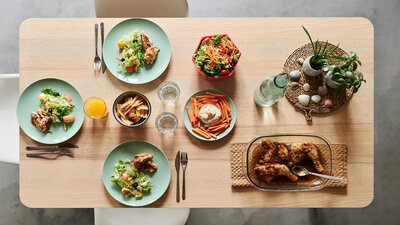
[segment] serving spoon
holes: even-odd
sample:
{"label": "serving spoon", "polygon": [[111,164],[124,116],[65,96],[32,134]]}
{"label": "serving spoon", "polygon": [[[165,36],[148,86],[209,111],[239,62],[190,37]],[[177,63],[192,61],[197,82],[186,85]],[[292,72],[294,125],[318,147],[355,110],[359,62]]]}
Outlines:
{"label": "serving spoon", "polygon": [[316,173],[311,172],[306,169],[306,168],[302,166],[297,165],[292,168],[292,172],[296,175],[302,177],[300,176],[312,175],[316,176],[333,180],[341,182],[343,182],[343,179],[341,178],[336,177],[322,174]]}

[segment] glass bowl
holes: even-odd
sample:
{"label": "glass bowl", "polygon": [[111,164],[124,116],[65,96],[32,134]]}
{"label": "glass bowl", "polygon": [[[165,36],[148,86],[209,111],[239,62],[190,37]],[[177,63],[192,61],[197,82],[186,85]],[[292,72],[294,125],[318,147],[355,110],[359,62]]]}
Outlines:
{"label": "glass bowl", "polygon": [[[255,187],[261,190],[268,191],[305,191],[318,190],[323,188],[327,185],[328,179],[318,177],[310,175],[304,177],[300,177],[296,182],[291,181],[283,176],[276,177],[275,179],[270,182],[266,182],[259,178],[253,169],[255,165],[259,160],[262,147],[261,146],[262,140],[266,139],[287,144],[302,142],[311,142],[318,147],[320,161],[324,169],[323,174],[332,175],[332,151],[330,143],[327,139],[317,135],[307,134],[277,134],[273,135],[259,136],[252,140],[248,145],[247,149],[243,154],[243,169],[249,182]],[[301,165],[313,172],[317,172],[311,160],[306,159],[295,165]]]}

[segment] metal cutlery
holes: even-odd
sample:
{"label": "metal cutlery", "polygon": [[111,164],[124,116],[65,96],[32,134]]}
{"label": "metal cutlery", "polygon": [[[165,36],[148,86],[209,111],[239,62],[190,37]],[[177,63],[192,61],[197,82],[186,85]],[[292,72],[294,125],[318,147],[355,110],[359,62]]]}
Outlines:
{"label": "metal cutlery", "polygon": [[94,66],[94,70],[100,70],[101,66],[101,60],[99,56],[98,55],[98,24],[95,24],[95,51]]}
{"label": "metal cutlery", "polygon": [[26,146],[26,150],[30,151],[31,150],[46,150],[50,149],[67,148],[78,148],[80,147],[74,144],[68,143],[62,143],[64,144],[53,145],[49,145],[33,146]]}
{"label": "metal cutlery", "polygon": [[102,73],[104,73],[106,69],[106,66],[104,61],[103,52],[104,36],[104,23],[102,22],[100,23],[101,33],[101,43],[102,47],[101,54],[101,63]]}
{"label": "metal cutlery", "polygon": [[181,157],[180,155],[180,151],[178,151],[175,159],[175,166],[177,175],[177,179],[176,194],[176,201],[179,202],[180,200],[179,182],[179,177],[180,161]]}
{"label": "metal cutlery", "polygon": [[43,152],[27,153],[26,156],[29,157],[33,157],[43,155],[53,154],[57,154],[61,155],[68,156],[72,155],[73,153],[72,151],[66,148],[62,148],[62,149],[55,151]]}
{"label": "metal cutlery", "polygon": [[181,162],[183,170],[183,177],[182,194],[182,199],[185,200],[185,192],[186,194],[185,187],[185,172],[187,165],[188,161],[188,157],[187,152],[182,152],[181,155]]}

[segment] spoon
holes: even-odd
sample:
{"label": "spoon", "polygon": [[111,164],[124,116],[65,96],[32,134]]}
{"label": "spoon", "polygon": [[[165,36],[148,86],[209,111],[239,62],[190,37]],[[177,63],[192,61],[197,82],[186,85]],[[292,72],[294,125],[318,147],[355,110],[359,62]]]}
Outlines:
{"label": "spoon", "polygon": [[316,173],[311,172],[306,169],[306,168],[302,166],[297,165],[292,168],[292,171],[295,175],[300,176],[312,175],[316,176],[333,180],[341,182],[343,182],[343,180],[344,179],[335,177],[322,174]]}

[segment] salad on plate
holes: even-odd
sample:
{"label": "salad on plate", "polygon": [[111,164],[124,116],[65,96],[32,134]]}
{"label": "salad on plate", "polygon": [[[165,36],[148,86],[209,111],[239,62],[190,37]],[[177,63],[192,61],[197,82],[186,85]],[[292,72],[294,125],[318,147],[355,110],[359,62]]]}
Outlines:
{"label": "salad on plate", "polygon": [[126,197],[133,196],[139,198],[143,197],[143,193],[151,191],[152,186],[149,176],[145,174],[145,171],[152,172],[156,171],[157,167],[152,161],[153,155],[146,153],[142,153],[135,155],[134,161],[129,159],[123,160],[119,160],[119,162],[114,165],[114,170],[111,181],[116,184],[121,188],[121,192],[125,194]]}
{"label": "salad on plate", "polygon": [[201,42],[193,58],[196,66],[205,76],[210,77],[214,77],[227,76],[232,73],[239,59],[241,54],[237,48],[231,40],[227,35],[212,35],[204,38]]}
{"label": "salad on plate", "polygon": [[50,126],[54,123],[62,123],[65,131],[67,128],[67,123],[71,123],[75,121],[75,116],[72,112],[75,106],[70,96],[66,94],[61,95],[60,93],[55,90],[51,88],[44,88],[41,92],[39,96],[40,103],[40,107],[37,108],[37,112],[31,112],[31,121],[34,126],[44,133],[48,132],[51,133]]}
{"label": "salad on plate", "polygon": [[133,31],[133,32],[129,34],[124,36],[119,40],[118,45],[120,56],[119,58],[118,70],[126,74],[139,73],[142,66],[146,64],[154,64],[157,58],[158,52],[160,51],[160,47],[154,46],[152,41],[148,34],[144,31],[139,35],[137,31]]}

